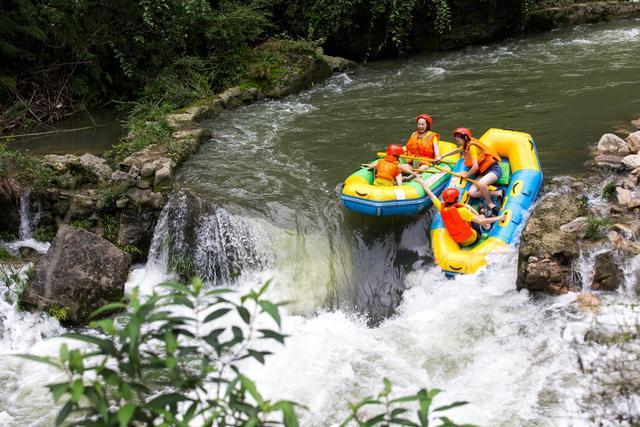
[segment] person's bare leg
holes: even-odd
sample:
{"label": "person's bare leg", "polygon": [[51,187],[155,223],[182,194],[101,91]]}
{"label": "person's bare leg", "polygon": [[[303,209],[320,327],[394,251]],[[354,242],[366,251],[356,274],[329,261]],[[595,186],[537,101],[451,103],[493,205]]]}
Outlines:
{"label": "person's bare leg", "polygon": [[489,209],[493,209],[495,206],[491,199],[491,195],[497,195],[501,194],[499,191],[495,194],[489,192],[488,187],[490,185],[497,181],[498,179],[497,175],[492,172],[489,172],[483,176],[477,181],[477,185],[478,189],[485,201]]}

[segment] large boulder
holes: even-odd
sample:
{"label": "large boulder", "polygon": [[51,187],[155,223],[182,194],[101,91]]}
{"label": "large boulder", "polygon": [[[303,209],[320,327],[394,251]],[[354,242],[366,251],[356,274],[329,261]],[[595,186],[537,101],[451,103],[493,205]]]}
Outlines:
{"label": "large boulder", "polygon": [[633,170],[640,167],[640,154],[630,154],[632,155],[625,156],[622,160],[622,164],[629,169]]}
{"label": "large boulder", "polygon": [[122,299],[124,292],[124,284],[127,278],[131,262],[131,256],[104,239],[85,230],[62,224],[49,250],[38,262],[33,280],[27,287],[23,295],[24,302],[40,309],[63,308],[68,309],[67,321],[74,324],[86,324],[91,313],[105,304]]}
{"label": "large boulder", "polygon": [[640,152],[640,131],[638,131],[631,133],[626,139],[630,152],[635,153],[636,153]]}
{"label": "large boulder", "polygon": [[558,294],[577,289],[578,285],[571,271],[572,263],[581,254],[575,233],[581,233],[586,225],[585,220],[578,217],[585,217],[586,211],[577,196],[572,194],[552,193],[547,195],[541,200],[528,222],[522,234],[519,256],[518,271],[518,288],[525,288],[531,291],[540,291],[554,294]]}
{"label": "large boulder", "polygon": [[596,255],[595,259],[593,279],[591,286],[592,289],[597,290],[603,290],[612,291],[617,289],[624,281],[624,274],[620,267],[613,250]]}
{"label": "large boulder", "polygon": [[622,155],[629,154],[629,148],[626,142],[621,138],[616,135],[611,133],[603,134],[597,145],[597,150],[601,152],[613,154],[618,154]]}
{"label": "large boulder", "polygon": [[107,181],[111,176],[113,171],[109,166],[104,158],[101,158],[89,153],[87,153],[79,157],[79,162],[81,167],[88,173],[93,175],[100,181]]}

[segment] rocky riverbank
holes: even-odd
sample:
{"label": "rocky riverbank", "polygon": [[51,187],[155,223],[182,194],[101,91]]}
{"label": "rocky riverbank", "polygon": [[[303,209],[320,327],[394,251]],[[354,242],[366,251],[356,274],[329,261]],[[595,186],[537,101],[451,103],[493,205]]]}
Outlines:
{"label": "rocky riverbank", "polygon": [[[593,158],[585,165],[588,171],[583,177],[561,177],[553,179],[528,222],[522,236],[519,261],[518,287],[532,291],[559,294],[594,290],[611,291],[617,290],[625,280],[625,268],[632,258],[640,255],[640,121],[631,122],[638,130],[629,134],[625,140],[613,134],[604,134],[593,149]],[[631,280],[640,285],[640,271],[634,271]],[[578,262],[582,259],[589,264],[586,268]]]}
{"label": "rocky riverbank", "polygon": [[[0,208],[6,220],[2,228],[10,235],[17,236],[20,225],[20,216],[29,211],[38,236],[48,236],[53,239],[50,251],[38,263],[34,280],[28,286],[24,295],[24,302],[46,310],[52,307],[68,309],[67,320],[77,323],[84,323],[91,312],[106,302],[120,299],[131,261],[141,262],[146,259],[156,222],[172,188],[175,171],[210,135],[209,130],[200,124],[205,120],[211,120],[226,110],[267,98],[279,98],[308,88],[326,79],[334,72],[341,72],[357,65],[345,59],[318,54],[312,57],[298,58],[288,74],[284,75],[274,87],[266,88],[245,85],[230,88],[212,97],[198,101],[191,106],[167,115],[164,119],[172,131],[170,140],[149,145],[114,164],[107,159],[90,154],[79,155],[45,155],[41,163],[51,176],[49,186],[45,189],[23,193],[22,197],[0,190],[2,204]],[[80,287],[72,285],[77,279],[82,283]],[[129,134],[124,140],[134,137]]]}

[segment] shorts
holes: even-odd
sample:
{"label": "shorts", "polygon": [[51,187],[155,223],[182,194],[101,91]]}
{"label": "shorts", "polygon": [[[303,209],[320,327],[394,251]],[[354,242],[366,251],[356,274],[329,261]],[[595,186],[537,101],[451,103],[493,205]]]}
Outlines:
{"label": "shorts", "polygon": [[497,180],[501,179],[502,171],[501,163],[495,162],[481,175],[484,176],[490,172],[495,174],[497,176]]}
{"label": "shorts", "polygon": [[394,181],[389,180],[384,178],[375,178],[373,185],[380,186],[393,186],[395,185]]}
{"label": "shorts", "polygon": [[482,234],[482,228],[479,224],[472,222],[471,221],[470,225],[475,232],[475,236],[471,238],[464,242],[460,243],[460,246],[470,246],[474,244],[481,238]]}

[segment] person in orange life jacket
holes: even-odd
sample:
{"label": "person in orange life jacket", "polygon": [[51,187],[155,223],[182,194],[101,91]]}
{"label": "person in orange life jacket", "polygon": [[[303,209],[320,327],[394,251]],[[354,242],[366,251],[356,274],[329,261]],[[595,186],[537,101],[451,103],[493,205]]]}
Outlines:
{"label": "person in orange life jacket", "polygon": [[377,160],[370,164],[364,166],[375,170],[375,179],[373,184],[379,186],[386,186],[401,185],[403,180],[399,161],[398,157],[404,153],[403,147],[395,144],[392,144],[387,147],[386,156],[382,159]]}
{"label": "person in orange life jacket", "polygon": [[498,181],[502,174],[501,161],[500,156],[493,152],[472,136],[471,131],[467,128],[455,128],[453,135],[461,148],[446,154],[445,156],[462,150],[465,165],[470,169],[462,174],[465,177],[470,177],[478,173],[477,183],[475,183],[470,187],[469,192],[470,197],[475,198],[484,198],[486,204],[494,216],[498,214],[500,207],[493,203],[491,196],[498,196],[499,201],[505,196],[502,190],[489,191],[488,186]]}
{"label": "person in orange life jacket", "polygon": [[[433,120],[428,114],[424,113],[419,115],[416,119],[417,130],[411,134],[406,143],[404,148],[405,154],[415,156],[426,157],[438,161],[441,159],[438,145],[440,138],[439,134],[431,131]],[[402,164],[401,167],[404,172],[411,173],[411,166],[424,170],[430,166],[430,163],[415,159],[406,164]]]}
{"label": "person in orange life jacket", "polygon": [[506,214],[496,217],[487,218],[479,214],[472,206],[457,203],[459,195],[459,190],[455,188],[448,188],[443,191],[442,196],[442,203],[438,198],[423,181],[421,177],[417,176],[414,181],[421,185],[432,201],[434,206],[441,214],[445,227],[450,235],[456,242],[462,246],[474,245],[481,236],[482,232],[482,226],[487,226],[496,222],[506,220]]}

